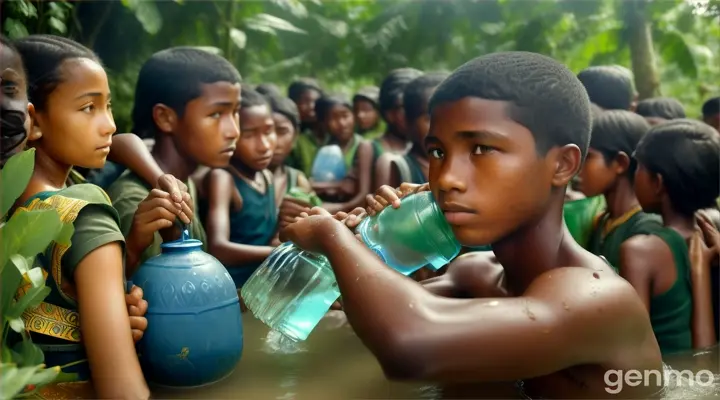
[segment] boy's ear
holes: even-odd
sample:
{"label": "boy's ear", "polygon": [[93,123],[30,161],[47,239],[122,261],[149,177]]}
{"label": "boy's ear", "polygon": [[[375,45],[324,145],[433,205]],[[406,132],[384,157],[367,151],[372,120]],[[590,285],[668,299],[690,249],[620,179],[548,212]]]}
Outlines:
{"label": "boy's ear", "polygon": [[176,129],[178,121],[178,117],[176,112],[170,107],[163,104],[157,104],[153,106],[153,111],[152,115],[153,117],[154,123],[161,132],[165,134],[172,134]]}
{"label": "boy's ear", "polygon": [[34,107],[33,103],[28,103],[27,114],[25,125],[26,130],[28,134],[27,141],[32,141],[40,139],[42,136],[42,132],[38,123],[38,116]]}
{"label": "boy's ear", "polygon": [[553,186],[559,187],[563,187],[567,186],[573,177],[579,172],[582,165],[582,159],[581,152],[578,146],[573,144],[569,144],[564,146],[554,148],[548,151],[553,154],[552,155],[555,165],[552,182]]}
{"label": "boy's ear", "polygon": [[631,158],[627,153],[623,152],[618,152],[614,160],[614,170],[617,175],[622,175],[627,172],[631,162]]}

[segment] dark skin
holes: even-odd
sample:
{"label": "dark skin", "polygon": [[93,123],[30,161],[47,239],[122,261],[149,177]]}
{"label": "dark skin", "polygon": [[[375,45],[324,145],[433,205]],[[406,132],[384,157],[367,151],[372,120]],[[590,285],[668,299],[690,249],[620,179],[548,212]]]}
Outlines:
{"label": "dark skin", "polygon": [[[288,186],[286,169],[284,162],[291,152],[297,138],[297,130],[291,121],[285,115],[278,113],[273,113],[273,120],[277,139],[275,149],[272,160],[269,167],[273,174],[274,186],[276,194],[276,204],[282,204]],[[307,178],[302,174],[298,176],[298,187],[308,192],[313,190]]]}
{"label": "dark skin", "polygon": [[315,102],[320,97],[320,93],[316,90],[312,89],[308,89],[301,93],[298,99],[293,99],[297,105],[300,116],[301,124],[301,131],[311,130],[315,139],[318,143],[323,143],[325,139],[325,132],[321,130],[317,129],[317,123],[315,109]]}
{"label": "dark skin", "polygon": [[0,99],[4,116],[15,115],[15,121],[4,121],[3,130],[0,140],[0,149],[2,153],[0,160],[0,166],[4,165],[9,158],[23,150],[28,137],[27,133],[31,123],[28,114],[29,109],[35,110],[28,101],[27,90],[27,79],[20,56],[11,49],[0,44]]}
{"label": "dark skin", "polygon": [[357,98],[353,103],[353,111],[356,121],[358,132],[362,134],[363,133],[375,129],[379,123],[380,115],[374,103],[367,99],[361,98]]}
{"label": "dark skin", "polygon": [[701,213],[698,216],[698,228],[690,239],[689,248],[689,255],[691,262],[691,276],[693,287],[693,344],[696,349],[716,345],[716,328],[714,322],[712,300],[712,269],[717,268],[718,254],[720,247],[720,235],[708,216]]}
{"label": "dark skin", "polygon": [[384,151],[403,154],[407,151],[408,144],[405,121],[403,104],[402,99],[398,99],[395,107],[381,112],[387,125],[387,129],[384,135],[379,140],[383,147]]}
{"label": "dark skin", "polygon": [[[87,168],[102,168],[107,156],[115,127],[110,107],[110,93],[105,71],[94,61],[83,58],[65,60],[60,68],[64,80],[47,96],[47,103],[42,110],[34,109],[31,116],[33,124],[28,141],[36,150],[36,162],[31,181],[19,201],[23,203],[32,196],[42,191],[57,191],[63,188],[71,168],[75,165]],[[134,346],[130,318],[128,314],[128,300],[124,294],[123,255],[120,243],[112,242],[97,248],[85,256],[76,267],[73,277],[83,339],[83,343],[91,370],[93,384],[99,397],[108,398],[148,398],[149,391],[142,374]],[[135,307],[142,304],[135,298]]]}
{"label": "dark skin", "polygon": [[[327,202],[323,204],[324,208],[333,213],[341,211],[349,211],[363,205],[366,194],[371,192],[372,178],[371,174],[373,159],[372,143],[362,140],[358,146],[356,155],[357,165],[354,170],[349,172],[346,178],[338,182],[313,182],[312,186],[320,198],[336,200],[336,202]],[[351,110],[343,105],[334,105],[328,113],[326,119],[322,122],[323,128],[331,134],[344,153],[349,149],[354,137],[354,118]]]}
{"label": "dark skin", "polygon": [[[439,296],[385,266],[344,225],[320,209],[284,230],[285,237],[305,249],[328,255],[339,285],[348,320],[390,378],[439,381],[448,384],[525,380],[526,389],[531,394],[543,387],[543,396],[556,398],[607,397],[602,377],[607,369],[661,370],[662,366],[659,349],[646,312],[635,291],[599,259],[576,245],[561,218],[565,188],[582,163],[580,151],[574,144],[551,148],[544,157],[537,154],[533,134],[506,116],[506,103],[475,98],[466,98],[439,106],[433,111],[431,129],[426,142],[430,157],[429,185],[461,245],[470,246],[492,243],[497,260],[504,270],[503,278],[482,272],[467,284],[474,288],[471,296],[492,296],[487,298],[458,299]],[[655,388],[634,387],[623,390],[624,397],[647,397]],[[492,270],[492,260],[474,263],[479,270]],[[440,280],[453,277],[452,266]]]}
{"label": "dark skin", "polygon": [[[429,99],[432,91],[428,89],[424,101],[424,108],[425,112],[417,118],[413,119],[409,119],[404,115],[407,131],[412,144],[409,155],[415,159],[421,167],[424,175],[427,178],[429,171],[429,162],[426,149],[424,147],[424,141],[430,129],[430,116],[427,110]],[[402,183],[399,170],[396,165],[394,160],[399,156],[392,153],[385,153],[380,157],[376,163],[375,174],[375,187],[386,185],[393,187],[398,187]]]}
{"label": "dark skin", "polygon": [[238,175],[261,193],[269,190],[264,175],[271,175],[266,171],[272,160],[277,139],[271,112],[266,105],[241,109],[241,138],[233,155],[229,171],[222,169],[215,169],[208,173],[207,179],[209,210],[205,225],[208,238],[209,251],[226,266],[244,265],[263,261],[274,249],[273,243],[269,243],[265,246],[249,245],[231,242],[229,216],[232,210],[236,212],[242,209],[243,202],[234,182],[232,173]]}
{"label": "dark skin", "polygon": [[[630,239],[621,245],[621,265],[625,264],[630,267],[621,268],[621,273],[636,289],[650,312],[650,301],[651,297],[669,290],[678,278],[672,253],[668,245],[657,236],[642,235]],[[651,172],[640,163],[635,174],[634,189],[640,204],[646,212],[658,213],[662,216],[664,225],[676,231],[689,243],[697,229],[697,221],[695,215],[684,215],[675,210],[664,186],[662,176]],[[702,348],[714,344],[715,340],[714,322],[712,314],[712,299],[709,270],[703,268],[704,262],[694,259],[691,274],[693,285],[693,317],[692,321],[693,347]],[[706,216],[704,224],[712,224]]]}

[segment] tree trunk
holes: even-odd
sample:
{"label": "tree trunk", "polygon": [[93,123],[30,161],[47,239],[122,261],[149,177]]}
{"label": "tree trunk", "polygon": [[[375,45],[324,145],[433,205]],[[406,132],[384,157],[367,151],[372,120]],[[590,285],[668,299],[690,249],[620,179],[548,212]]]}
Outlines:
{"label": "tree trunk", "polygon": [[630,49],[633,73],[637,91],[640,99],[650,98],[659,95],[659,81],[652,38],[651,24],[647,21],[646,12],[647,0],[621,0],[623,8],[623,14],[628,43]]}

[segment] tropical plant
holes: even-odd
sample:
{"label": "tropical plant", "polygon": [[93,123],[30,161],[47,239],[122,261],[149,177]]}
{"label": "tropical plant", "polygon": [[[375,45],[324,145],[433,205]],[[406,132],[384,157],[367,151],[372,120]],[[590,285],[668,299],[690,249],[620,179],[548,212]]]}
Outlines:
{"label": "tropical plant", "polygon": [[[10,219],[0,224],[0,277],[2,288],[0,295],[0,310],[2,318],[2,343],[0,343],[0,398],[6,399],[31,396],[43,386],[58,379],[69,379],[73,376],[62,374],[60,367],[45,368],[43,351],[33,343],[25,328],[22,315],[26,310],[39,305],[51,291],[45,284],[45,280],[41,267],[35,265],[35,257],[47,248],[52,241],[69,244],[73,231],[73,225],[62,223],[58,214],[54,209],[29,211],[20,209],[13,213]],[[34,148],[20,153],[10,158],[0,173],[0,209],[1,221],[5,221],[8,213],[29,182],[34,168]],[[15,296],[20,286],[27,282],[32,283],[25,295],[17,300]],[[12,336],[18,337],[14,344],[11,341]]]}

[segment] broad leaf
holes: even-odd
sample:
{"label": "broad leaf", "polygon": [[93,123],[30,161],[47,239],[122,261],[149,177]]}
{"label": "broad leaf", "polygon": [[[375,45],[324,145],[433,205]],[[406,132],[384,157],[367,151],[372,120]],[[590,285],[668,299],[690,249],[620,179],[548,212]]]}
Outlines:
{"label": "broad leaf", "polygon": [[0,398],[5,399],[12,399],[19,393],[20,393],[30,380],[40,366],[18,368],[13,364],[2,364],[0,367]]}
{"label": "broad leaf", "polygon": [[145,31],[151,35],[157,34],[160,30],[162,26],[162,18],[154,1],[136,0],[122,0],[122,4],[132,10]]}
{"label": "broad leaf", "polygon": [[23,366],[30,366],[43,364],[45,360],[43,352],[38,346],[31,341],[29,337],[26,337],[12,349],[20,354],[21,360]]}
{"label": "broad leaf", "polygon": [[10,158],[0,172],[0,219],[5,219],[6,215],[9,210],[24,191],[28,184],[33,173],[35,160],[35,150],[31,149],[19,153]]}
{"label": "broad leaf", "polygon": [[61,34],[65,34],[67,30],[67,27],[65,23],[61,20],[55,17],[50,17],[48,21],[49,25],[59,33]]}
{"label": "broad leaf", "polygon": [[74,225],[70,223],[62,223],[61,227],[59,231],[54,239],[55,242],[62,245],[70,245],[72,236],[74,233]]}
{"label": "broad leaf", "polygon": [[23,320],[19,318],[13,318],[15,319],[10,319],[8,322],[11,329],[16,332],[18,333],[22,333],[25,329],[25,325]]}
{"label": "broad leaf", "polygon": [[7,259],[9,255],[18,253],[23,256],[28,257],[35,256],[44,251],[57,236],[63,227],[58,212],[54,209],[26,211],[28,210],[18,210],[2,229],[3,236],[2,245],[3,254],[0,254],[0,262]]}
{"label": "broad leaf", "polygon": [[273,34],[277,31],[283,31],[306,34],[307,32],[297,27],[288,21],[268,14],[261,13],[254,16],[247,21],[246,22],[248,28]]}
{"label": "broad leaf", "polygon": [[11,319],[20,317],[28,308],[32,308],[38,306],[47,296],[51,291],[50,287],[44,286],[42,287],[33,287],[28,290],[26,294],[11,306],[7,313],[6,317]]}
{"label": "broad leaf", "polygon": [[230,37],[230,38],[236,46],[240,49],[244,49],[246,45],[247,40],[247,36],[244,32],[240,30],[235,28],[231,28],[229,33]]}
{"label": "broad leaf", "polygon": [[59,366],[43,369],[38,371],[29,379],[28,384],[34,385],[40,387],[48,384],[53,382],[58,376],[61,371]]}
{"label": "broad leaf", "polygon": [[18,288],[22,281],[22,276],[18,268],[12,265],[7,265],[2,271],[0,278],[1,289],[0,292],[0,307],[3,317],[14,302],[14,297]]}
{"label": "broad leaf", "polygon": [[676,31],[672,30],[663,33],[660,39],[660,51],[663,58],[666,62],[675,64],[685,76],[694,80],[698,78],[698,68],[691,50],[683,35]]}

